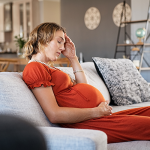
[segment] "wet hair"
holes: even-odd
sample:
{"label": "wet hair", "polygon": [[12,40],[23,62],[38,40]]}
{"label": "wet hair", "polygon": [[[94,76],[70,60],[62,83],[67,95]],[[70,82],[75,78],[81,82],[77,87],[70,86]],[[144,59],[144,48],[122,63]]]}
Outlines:
{"label": "wet hair", "polygon": [[58,31],[64,31],[62,32],[66,33],[64,28],[59,25],[55,23],[51,23],[47,22],[48,23],[43,23],[39,25],[30,33],[29,38],[29,39],[24,46],[24,56],[29,59],[31,59],[33,55],[38,53],[39,52],[43,50],[47,43],[49,43],[53,38],[57,30]]}

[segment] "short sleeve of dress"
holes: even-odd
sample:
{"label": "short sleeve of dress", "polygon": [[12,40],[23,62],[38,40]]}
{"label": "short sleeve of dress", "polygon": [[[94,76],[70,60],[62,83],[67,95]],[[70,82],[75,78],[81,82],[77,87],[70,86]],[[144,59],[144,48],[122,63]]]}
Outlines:
{"label": "short sleeve of dress", "polygon": [[54,85],[51,81],[51,74],[50,70],[47,66],[37,62],[32,62],[28,64],[25,68],[23,72],[23,79],[25,83],[26,83],[29,88],[30,89],[34,89],[35,87],[39,87],[43,85],[45,87],[50,86],[54,86]]}

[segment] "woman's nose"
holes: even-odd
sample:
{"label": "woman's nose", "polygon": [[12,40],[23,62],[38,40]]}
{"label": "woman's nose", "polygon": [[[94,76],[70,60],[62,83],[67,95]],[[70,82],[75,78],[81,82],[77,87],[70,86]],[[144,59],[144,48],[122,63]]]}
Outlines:
{"label": "woman's nose", "polygon": [[61,49],[61,51],[65,50],[65,48],[63,44],[60,49]]}

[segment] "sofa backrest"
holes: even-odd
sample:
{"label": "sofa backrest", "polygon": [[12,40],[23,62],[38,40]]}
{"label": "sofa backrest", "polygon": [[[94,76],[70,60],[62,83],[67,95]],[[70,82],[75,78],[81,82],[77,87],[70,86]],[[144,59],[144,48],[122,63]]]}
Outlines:
{"label": "sofa backrest", "polygon": [[0,72],[0,114],[9,114],[23,118],[28,121],[29,121],[35,125],[38,126],[56,126],[58,125],[51,124],[45,115],[36,99],[35,98],[33,94],[28,88],[27,86],[22,79],[22,73],[14,72]]}
{"label": "sofa backrest", "polygon": [[[31,91],[22,79],[22,73],[14,72],[0,72],[0,114],[9,114],[21,117],[31,122],[37,126],[59,126],[56,124],[52,124],[48,119],[42,110],[42,109]],[[87,62],[80,65],[82,66],[86,76],[89,84],[97,88],[103,95],[106,100],[110,100],[109,92],[108,91],[105,85],[102,80],[97,73],[93,62]],[[57,67],[68,74],[73,78],[74,78],[72,67]]]}

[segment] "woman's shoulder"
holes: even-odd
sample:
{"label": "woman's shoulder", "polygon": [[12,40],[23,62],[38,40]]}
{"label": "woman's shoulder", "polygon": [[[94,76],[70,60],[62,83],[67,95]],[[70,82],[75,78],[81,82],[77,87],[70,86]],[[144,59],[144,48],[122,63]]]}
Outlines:
{"label": "woman's shoulder", "polygon": [[45,75],[51,74],[50,73],[50,72],[49,68],[45,65],[42,64],[38,62],[31,62],[29,63],[25,66],[25,67],[23,71],[23,77],[28,76],[26,77],[33,76],[37,76],[42,75],[40,76]]}
{"label": "woman's shoulder", "polygon": [[27,65],[26,66],[23,72],[23,79],[26,84],[27,84],[30,89],[33,89],[34,87],[38,87],[42,85],[47,86],[55,85],[49,81],[51,81],[51,74],[49,70],[48,71],[47,66],[37,62],[31,62]]}

